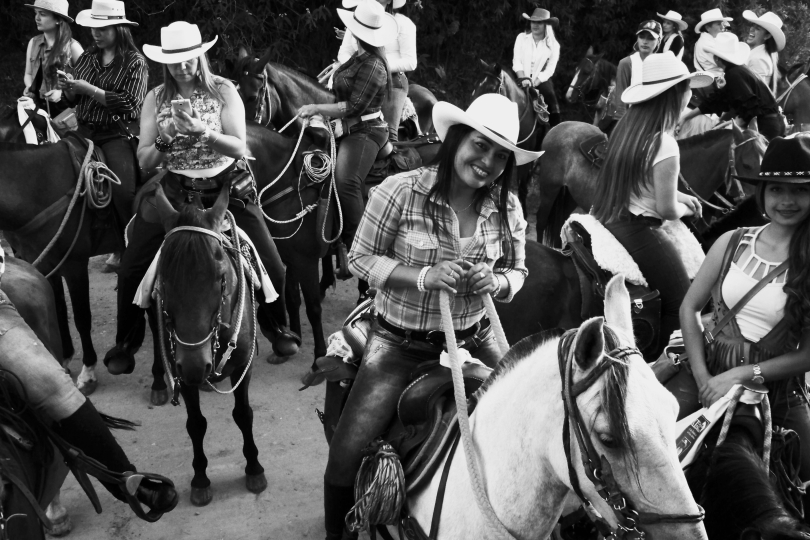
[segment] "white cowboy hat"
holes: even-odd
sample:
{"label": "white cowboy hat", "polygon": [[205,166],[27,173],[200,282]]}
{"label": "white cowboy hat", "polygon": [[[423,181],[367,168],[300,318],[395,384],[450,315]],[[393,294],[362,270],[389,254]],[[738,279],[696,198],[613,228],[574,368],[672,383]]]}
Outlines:
{"label": "white cowboy hat", "polygon": [[[375,0],[343,0],[342,3],[343,8],[348,9],[353,9],[357,7],[361,2],[366,1],[377,1]],[[407,0],[393,0],[392,8],[395,10],[402,8],[405,4]]]}
{"label": "white cowboy hat", "polygon": [[665,14],[656,13],[662,19],[675,23],[678,27],[680,31],[685,31],[688,27],[687,22],[683,20],[681,15],[674,11],[670,10]]}
{"label": "white cowboy hat", "polygon": [[519,136],[520,124],[517,104],[500,94],[488,93],[480,96],[464,111],[456,106],[446,102],[437,102],[434,106],[432,115],[435,128],[440,139],[444,139],[450,127],[456,124],[463,124],[471,127],[495,142],[514,152],[517,165],[526,164],[539,158],[544,152],[540,151],[536,152],[520,149],[516,144]]}
{"label": "white cowboy hat", "polygon": [[539,8],[535,8],[531,16],[525,13],[522,14],[522,17],[532,22],[537,22],[550,24],[554,26],[559,25],[559,19],[555,17],[552,17],[549,11],[545,9],[537,7]]}
{"label": "white cowboy hat", "polygon": [[701,71],[690,73],[686,65],[681,61],[669,50],[664,53],[649,55],[642,64],[642,82],[629,87],[621,94],[621,100],[628,104],[634,104],[646,101],[660,94],[684,80],[690,80],[690,88],[699,88],[707,86],[713,82],[714,78],[711,74]]}
{"label": "white cowboy hat", "polygon": [[35,0],[34,4],[25,4],[25,6],[37,9],[40,9],[54,13],[63,17],[72,23],[74,21],[68,14],[69,5],[68,0]]}
{"label": "white cowboy hat", "polygon": [[732,21],[733,19],[729,17],[724,17],[720,9],[716,8],[707,11],[701,14],[701,19],[699,23],[695,26],[695,32],[700,33],[702,27],[706,24],[719,21]]}
{"label": "white cowboy hat", "polygon": [[786,41],[785,35],[782,29],[783,24],[781,18],[772,12],[768,12],[759,17],[752,11],[746,9],[743,13],[743,18],[765,29],[773,38],[779,51],[785,47]]}
{"label": "white cowboy hat", "polygon": [[115,0],[93,0],[91,9],[81,11],[76,18],[76,23],[79,25],[92,28],[98,28],[122,24],[127,24],[137,26],[139,24],[126,19],[125,7],[123,1]]}
{"label": "white cowboy hat", "polygon": [[390,15],[385,12],[383,7],[378,2],[361,2],[353,12],[342,9],[337,9],[338,14],[341,19],[353,36],[373,46],[383,46],[396,39],[398,32],[398,26],[396,20]]}
{"label": "white cowboy hat", "polygon": [[738,37],[734,34],[730,32],[724,32],[717,35],[714,40],[710,45],[706,46],[705,51],[733,64],[739,65],[743,65],[747,63],[750,52],[750,47],[745,43],[740,42]]}
{"label": "white cowboy hat", "polygon": [[145,56],[156,62],[164,64],[173,64],[178,63],[196,58],[207,52],[217,41],[217,36],[209,42],[203,43],[200,31],[197,25],[181,21],[171,23],[168,27],[161,27],[161,46],[144,44],[143,49]]}

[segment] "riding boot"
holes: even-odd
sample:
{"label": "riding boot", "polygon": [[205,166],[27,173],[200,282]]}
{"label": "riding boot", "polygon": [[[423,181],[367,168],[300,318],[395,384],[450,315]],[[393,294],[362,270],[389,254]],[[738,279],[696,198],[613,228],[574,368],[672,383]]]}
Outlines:
{"label": "riding boot", "polygon": [[550,113],[549,116],[549,125],[552,127],[558,125],[561,121],[561,117],[560,113]]}
{"label": "riding boot", "polygon": [[345,517],[354,505],[354,490],[353,486],[335,486],[324,480],[324,501],[326,540],[342,540],[344,537],[344,530],[350,539],[352,534],[346,530]]}
{"label": "riding boot", "polygon": [[[91,401],[85,400],[84,404],[70,416],[54,424],[54,431],[67,442],[83,451],[87,456],[96,460],[110,470],[117,473],[136,472],[135,468],[106,425]],[[138,489],[136,498],[152,510],[164,513],[173,509],[179,500],[175,488],[164,485],[158,487],[145,480]],[[128,501],[118,485],[105,482],[100,483],[118,500],[126,502]]]}

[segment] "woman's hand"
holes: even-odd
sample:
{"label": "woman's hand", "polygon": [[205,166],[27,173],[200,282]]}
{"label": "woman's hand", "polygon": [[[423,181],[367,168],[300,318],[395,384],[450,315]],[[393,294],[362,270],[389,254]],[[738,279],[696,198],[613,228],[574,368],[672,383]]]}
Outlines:
{"label": "woman's hand", "polygon": [[61,90],[65,90],[74,94],[82,94],[91,96],[99,90],[93,85],[81,79],[73,79],[69,73],[66,78],[60,77],[59,82],[60,80],[59,89]]}
{"label": "woman's hand", "polygon": [[684,215],[693,216],[696,218],[702,217],[702,206],[700,202],[696,197],[685,194],[678,192],[678,201],[685,205],[689,211]]}
{"label": "woman's hand", "polygon": [[499,283],[497,277],[492,270],[490,266],[483,262],[480,262],[471,266],[469,262],[465,262],[465,267],[469,266],[465,274],[468,286],[474,293],[480,295],[494,293],[498,288]]}
{"label": "woman's hand", "polygon": [[23,91],[23,96],[26,97],[33,99],[35,98],[35,94],[31,91],[29,86],[26,86]]}
{"label": "woman's hand", "polygon": [[335,34],[338,40],[343,40],[345,35],[345,29],[340,29],[336,27],[334,27]]}
{"label": "woman's hand", "polygon": [[308,104],[310,105],[305,105],[300,108],[298,112],[298,116],[304,118],[309,118],[314,115],[319,113],[319,109],[318,105],[312,104]]}
{"label": "woman's hand", "polygon": [[48,101],[55,103],[60,101],[62,96],[62,91],[58,89],[54,89],[47,92],[44,97]]}
{"label": "woman's hand", "polygon": [[531,86],[532,81],[528,78],[524,78],[520,80],[520,83],[522,87],[527,88]]}
{"label": "woman's hand", "polygon": [[177,129],[172,117],[172,113],[170,109],[164,109],[159,112],[156,118],[156,122],[159,135],[164,142],[169,143],[177,136]]}
{"label": "woman's hand", "polygon": [[461,260],[443,261],[430,268],[425,276],[424,285],[427,290],[444,290],[453,294],[457,293],[458,280],[464,276],[464,271],[460,264]]}
{"label": "woman's hand", "polygon": [[702,386],[699,386],[699,393],[700,403],[705,407],[709,407],[729,392],[733,385],[742,383],[745,379],[744,374],[741,379],[739,368],[734,368],[708,379]]}
{"label": "woman's hand", "polygon": [[176,111],[172,110],[172,119],[177,132],[181,133],[188,136],[200,136],[205,132],[206,128],[205,124],[202,122],[200,114],[197,110],[192,108],[192,115],[188,115],[185,111],[181,110]]}

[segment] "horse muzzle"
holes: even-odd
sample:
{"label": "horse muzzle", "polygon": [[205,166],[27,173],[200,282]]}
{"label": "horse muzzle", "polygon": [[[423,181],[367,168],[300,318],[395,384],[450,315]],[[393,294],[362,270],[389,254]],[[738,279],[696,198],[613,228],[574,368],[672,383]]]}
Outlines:
{"label": "horse muzzle", "polygon": [[181,346],[177,346],[175,352],[177,376],[186,384],[198,386],[204,384],[213,371],[213,361],[211,348],[207,342],[204,346],[193,348],[188,348]]}

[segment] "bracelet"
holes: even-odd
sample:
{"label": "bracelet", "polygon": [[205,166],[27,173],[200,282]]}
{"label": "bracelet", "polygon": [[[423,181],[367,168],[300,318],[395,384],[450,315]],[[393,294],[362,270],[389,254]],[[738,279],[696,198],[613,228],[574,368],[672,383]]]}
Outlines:
{"label": "bracelet", "polygon": [[417,281],[417,289],[421,292],[426,292],[425,283],[425,279],[426,275],[431,268],[430,266],[424,266],[420,272]]}
{"label": "bracelet", "polygon": [[157,150],[162,153],[165,153],[172,149],[174,143],[173,139],[171,142],[165,142],[159,134],[155,140],[154,145]]}
{"label": "bracelet", "polygon": [[101,90],[98,87],[94,87],[94,90],[93,99],[96,99],[96,94]]}
{"label": "bracelet", "polygon": [[502,287],[501,282],[497,275],[493,274],[495,277],[497,285],[496,289],[490,295],[494,298],[496,298],[500,292]]}

